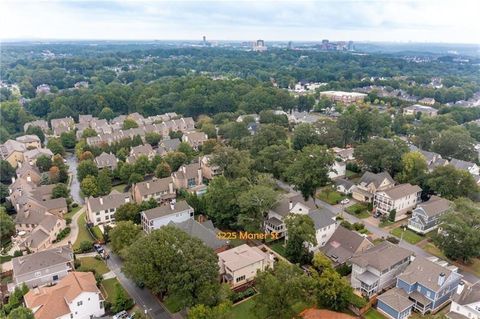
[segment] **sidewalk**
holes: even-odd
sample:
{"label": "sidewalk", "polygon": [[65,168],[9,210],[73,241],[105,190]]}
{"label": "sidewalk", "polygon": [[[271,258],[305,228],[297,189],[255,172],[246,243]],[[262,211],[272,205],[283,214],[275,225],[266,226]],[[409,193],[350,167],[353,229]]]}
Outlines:
{"label": "sidewalk", "polygon": [[72,217],[72,221],[69,226],[71,229],[69,235],[59,242],[56,243],[51,246],[53,247],[57,247],[66,245],[70,242],[73,246],[73,244],[76,240],[78,236],[79,231],[78,226],[78,219],[86,209],[86,206],[83,206],[79,211],[75,213],[76,214]]}

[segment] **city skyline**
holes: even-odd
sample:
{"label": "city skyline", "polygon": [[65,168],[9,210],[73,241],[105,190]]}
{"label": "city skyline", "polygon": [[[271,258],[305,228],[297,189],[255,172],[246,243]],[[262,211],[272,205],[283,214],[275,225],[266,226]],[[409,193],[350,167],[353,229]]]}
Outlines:
{"label": "city skyline", "polygon": [[281,1],[209,1],[205,2],[191,1],[96,1],[17,1],[7,0],[0,3],[2,39],[108,40],[201,40],[205,34],[209,41],[247,40],[262,39],[269,41],[320,41],[325,38],[338,40],[404,42],[470,43],[475,44],[480,43],[479,27],[475,15],[479,10],[479,2],[462,0],[453,3],[446,1],[333,1],[329,0],[293,2]]}

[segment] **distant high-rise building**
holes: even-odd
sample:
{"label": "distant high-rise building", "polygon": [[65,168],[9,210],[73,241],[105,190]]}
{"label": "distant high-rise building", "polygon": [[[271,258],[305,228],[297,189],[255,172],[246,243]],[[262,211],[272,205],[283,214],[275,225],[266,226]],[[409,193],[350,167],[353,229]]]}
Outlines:
{"label": "distant high-rise building", "polygon": [[350,51],[354,51],[354,45],[353,41],[349,41],[348,44],[348,50]]}
{"label": "distant high-rise building", "polygon": [[203,39],[203,43],[206,44],[206,37],[204,34]]}
{"label": "distant high-rise building", "polygon": [[288,49],[292,49],[292,41],[289,41],[287,47]]}
{"label": "distant high-rise building", "polygon": [[260,52],[266,51],[267,49],[267,47],[265,45],[264,40],[258,39],[260,40],[257,40],[253,47],[253,51]]}

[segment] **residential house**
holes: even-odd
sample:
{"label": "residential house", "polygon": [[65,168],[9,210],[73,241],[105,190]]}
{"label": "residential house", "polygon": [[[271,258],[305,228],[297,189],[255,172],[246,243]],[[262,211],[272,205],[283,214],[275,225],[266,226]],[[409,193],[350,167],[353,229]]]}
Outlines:
{"label": "residential house", "polygon": [[454,166],[456,169],[463,170],[468,172],[472,175],[476,176],[480,175],[480,170],[478,165],[472,162],[465,161],[452,158],[449,163]]}
{"label": "residential house", "polygon": [[233,248],[219,253],[218,253],[220,273],[223,282],[228,283],[232,288],[236,288],[254,280],[255,277],[258,271],[263,271],[269,268],[273,268],[274,262],[273,256],[263,251],[257,247],[251,247],[245,244]]}
{"label": "residential house", "polygon": [[344,104],[350,104],[358,102],[363,102],[364,98],[368,95],[367,94],[355,92],[332,91],[331,91],[322,91],[324,92],[320,92],[320,97],[325,97],[329,99],[334,102],[340,102]]}
{"label": "residential house", "polygon": [[18,257],[12,259],[13,275],[13,286],[11,290],[24,284],[31,289],[32,288],[47,285],[55,284],[73,270],[74,264],[73,252],[71,247],[66,245]]}
{"label": "residential house", "polygon": [[87,208],[87,217],[89,221],[95,225],[114,222],[115,218],[115,213],[118,208],[123,205],[132,201],[131,194],[129,193],[120,193],[114,189],[109,195],[97,197],[98,198],[92,197],[87,198],[86,202]]}
{"label": "residential house", "polygon": [[346,195],[351,194],[354,188],[355,188],[355,184],[349,180],[341,178],[337,178],[334,182],[336,186],[336,190],[341,193]]}
{"label": "residential house", "polygon": [[435,102],[436,102],[434,98],[423,98],[418,101],[418,102],[422,104],[431,106],[435,104]]}
{"label": "residential house", "polygon": [[144,156],[151,160],[156,154],[151,145],[147,143],[147,144],[136,146],[131,148],[130,155],[127,157],[126,162],[129,163],[134,163],[140,156]]}
{"label": "residential house", "polygon": [[437,228],[439,224],[439,220],[442,215],[452,210],[451,202],[445,199],[441,198],[437,196],[432,196],[429,200],[420,204],[412,211],[412,215],[408,222],[408,228],[418,233],[425,234]]}
{"label": "residential house", "polygon": [[206,155],[202,157],[201,157],[199,162],[201,167],[204,178],[209,180],[214,179],[212,178],[221,174],[220,168],[216,165],[211,165],[210,163],[211,159],[211,155]]}
{"label": "residential house", "polygon": [[355,159],[354,154],[354,148],[350,147],[351,148],[343,148],[333,147],[332,150],[337,158],[339,158],[343,160],[344,161],[348,161],[353,160]]}
{"label": "residential house", "polygon": [[382,191],[377,191],[374,196],[374,202],[373,202],[375,211],[387,217],[392,210],[396,210],[395,221],[397,221],[407,217],[406,213],[414,209],[421,200],[420,197],[422,190],[419,186],[407,183],[405,184],[401,184]]}
{"label": "residential house", "polygon": [[24,144],[14,140],[9,139],[4,143],[0,145],[0,158],[5,161],[9,162],[12,167],[17,167],[18,163],[22,163],[24,160],[24,154],[27,150]]}
{"label": "residential house", "polygon": [[181,143],[181,142],[178,138],[174,138],[174,139],[161,140],[158,145],[157,153],[161,156],[165,156],[168,152],[177,151]]}
{"label": "residential house", "polygon": [[352,197],[357,200],[363,202],[373,202],[374,194],[378,191],[384,190],[393,187],[395,184],[395,182],[391,176],[387,172],[377,173],[365,172],[359,181],[357,185],[352,191]]}
{"label": "residential house", "polygon": [[178,170],[178,171],[173,173],[172,175],[174,183],[177,189],[185,189],[189,191],[198,195],[203,195],[206,191],[206,186],[203,182],[203,177],[204,179],[202,168],[200,163],[191,163],[193,164],[182,165]]}
{"label": "residential house", "polygon": [[367,238],[356,232],[347,229],[339,225],[324,247],[319,249],[330,259],[335,267],[347,263],[353,256],[361,253],[373,247],[373,245]]}
{"label": "residential house", "polygon": [[71,117],[65,117],[67,118],[52,119],[50,122],[53,132],[54,136],[60,136],[63,132],[68,132],[74,128],[75,124],[74,119]]}
{"label": "residential house", "polygon": [[240,122],[239,123],[243,122],[245,118],[253,118],[254,122],[259,123],[260,119],[260,116],[258,114],[252,113],[254,114],[247,114],[238,116],[238,119],[237,117],[236,122]]}
{"label": "residential house", "polygon": [[474,284],[468,284],[464,282],[460,282],[457,288],[456,294],[453,296],[450,311],[446,314],[447,318],[452,319],[480,319],[480,281],[478,281]]}
{"label": "residential house", "polygon": [[403,115],[410,115],[417,116],[417,114],[421,114],[421,116],[425,116],[432,117],[437,116],[438,112],[438,110],[432,107],[417,104],[403,108]]}
{"label": "residential house", "polygon": [[261,125],[259,124],[261,123],[252,122],[247,124],[247,130],[249,131],[250,135],[255,135],[259,130]]}
{"label": "residential house", "polygon": [[202,241],[206,246],[211,248],[217,253],[224,251],[229,248],[229,242],[226,240],[218,238],[218,234],[219,230],[215,228],[211,220],[199,222],[192,218],[189,218],[185,221],[176,223],[172,221],[167,225],[170,225],[180,229],[185,232],[192,237],[196,238]]}
{"label": "residential house", "polygon": [[433,261],[423,257],[417,257],[406,268],[402,273],[397,276],[396,288],[393,292],[387,293],[387,299],[382,295],[378,296],[378,300],[377,309],[391,318],[399,319],[408,317],[408,309],[400,309],[396,306],[397,300],[402,300],[405,299],[411,302],[410,311],[415,310],[423,315],[429,312],[434,313],[450,302],[452,297],[455,293],[462,277],[457,271],[457,267],[448,267],[444,264]]}
{"label": "residential house", "polygon": [[30,126],[36,126],[41,128],[44,133],[47,133],[49,129],[49,127],[47,121],[43,120],[37,120],[29,122],[28,122],[24,124],[24,132],[26,132]]}
{"label": "residential house", "polygon": [[394,285],[396,281],[396,277],[405,270],[410,263],[413,252],[395,245],[387,241],[381,243],[353,256],[349,261],[352,265],[351,282],[351,286],[367,297],[371,297],[385,289]]}
{"label": "residential house", "polygon": [[45,156],[51,158],[52,160],[54,155],[53,153],[50,149],[46,148],[38,148],[36,149],[32,149],[27,151],[23,154],[24,156],[24,162],[26,162],[32,164],[32,165],[36,163],[37,159],[42,156]]}
{"label": "residential house", "polygon": [[110,153],[102,152],[102,154],[101,154],[94,159],[94,161],[96,165],[99,169],[107,168],[111,170],[112,170],[116,169],[118,161],[117,157],[114,154]]}
{"label": "residential house", "polygon": [[313,124],[317,122],[321,117],[321,116],[316,114],[304,111],[304,112],[293,111],[292,113],[288,115],[289,122],[296,123],[294,124],[304,123]]}
{"label": "residential house", "polygon": [[340,177],[344,177],[346,174],[346,163],[341,161],[335,160],[332,165],[331,164],[330,170],[328,173],[328,177],[331,179],[339,178]]}
{"label": "residential house", "polygon": [[85,319],[102,317],[105,313],[104,303],[104,299],[99,289],[96,284],[95,275],[91,272],[71,272],[59,281],[56,285],[48,287],[41,287],[30,290],[24,297],[26,307],[32,310],[35,319]]}
{"label": "residential house", "polygon": [[[29,164],[31,163],[25,162],[27,163],[22,164],[17,168],[16,173],[17,178],[22,179],[30,183],[35,183],[33,184],[37,185],[40,183],[41,179],[41,174],[39,170],[36,166]],[[15,180],[14,178],[13,183]]]}
{"label": "residential house", "polygon": [[169,203],[163,204],[155,208],[151,209],[141,212],[141,222],[143,230],[148,233],[161,227],[169,224],[170,222],[179,223],[186,221],[189,219],[193,219],[194,215],[194,211],[192,207],[188,205],[184,200],[177,202],[173,200]]}
{"label": "residential house", "polygon": [[203,145],[204,142],[208,140],[208,135],[202,132],[186,132],[182,137],[182,141],[188,143],[193,149],[198,151],[200,146]]}
{"label": "residential house", "polygon": [[146,181],[134,184],[132,187],[132,192],[135,202],[140,203],[148,200],[153,197],[158,202],[164,202],[176,198],[176,188],[172,177],[168,177],[166,178],[156,179],[156,178]]}
{"label": "residential house", "polygon": [[16,141],[21,143],[24,144],[27,149],[41,148],[41,142],[40,138],[36,135],[24,135],[16,138]]}

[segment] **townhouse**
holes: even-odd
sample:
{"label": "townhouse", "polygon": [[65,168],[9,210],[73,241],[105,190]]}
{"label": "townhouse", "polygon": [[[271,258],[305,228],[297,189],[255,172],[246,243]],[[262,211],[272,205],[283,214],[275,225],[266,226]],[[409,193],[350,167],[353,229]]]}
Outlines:
{"label": "townhouse", "polygon": [[24,135],[16,138],[16,141],[21,143],[24,144],[27,149],[39,148],[41,147],[41,143],[40,138],[36,135]]}
{"label": "townhouse", "polygon": [[143,229],[147,234],[161,227],[169,224],[170,222],[179,223],[187,221],[189,219],[193,219],[194,215],[194,211],[192,207],[188,205],[186,201],[182,200],[177,202],[173,199],[170,203],[166,203],[152,209],[141,212],[141,224]]}
{"label": "townhouse", "polygon": [[87,198],[86,202],[87,210],[87,217],[89,221],[95,225],[109,223],[114,222],[115,218],[115,213],[118,208],[123,205],[132,201],[131,194],[129,193],[121,193],[115,190],[113,190],[109,195],[97,197],[98,198],[92,197]]}
{"label": "townhouse", "polygon": [[173,138],[175,139],[165,139],[160,141],[158,145],[157,153],[161,156],[165,156],[168,152],[177,151],[181,143],[181,141],[177,138]]}
{"label": "townhouse", "polygon": [[110,153],[102,152],[99,156],[95,157],[94,161],[97,167],[100,169],[106,168],[112,170],[116,169],[118,163],[118,159],[117,158],[114,154]]}
{"label": "townhouse", "polygon": [[147,201],[151,198],[154,198],[157,202],[162,203],[170,200],[176,198],[176,187],[174,181],[172,177],[168,177],[159,179],[155,178],[151,180],[146,181],[137,183],[132,186],[132,192],[135,202],[140,203],[143,201]]}
{"label": "townhouse", "polygon": [[197,195],[201,195],[205,193],[207,188],[204,183],[203,178],[204,178],[202,168],[200,163],[194,163],[190,164],[182,165],[177,171],[172,174],[173,181],[177,189],[185,189],[192,193],[196,193]]}
{"label": "townhouse", "polygon": [[74,129],[75,125],[74,119],[71,117],[65,117],[67,118],[52,119],[50,122],[53,133],[54,136],[58,137],[63,133],[68,132]]}
{"label": "townhouse", "polygon": [[377,191],[374,196],[374,210],[379,213],[387,217],[392,210],[396,210],[395,221],[403,219],[407,217],[407,212],[412,211],[421,200],[420,197],[422,189],[418,186],[407,183],[405,184],[401,184],[381,191]]}
{"label": "townhouse", "polygon": [[442,215],[452,210],[451,202],[445,199],[441,198],[437,196],[432,196],[429,200],[420,204],[412,211],[412,215],[408,222],[408,228],[418,233],[425,234],[437,228],[439,224],[440,218]]}
{"label": "townhouse", "polygon": [[438,110],[432,107],[423,105],[416,104],[414,105],[403,108],[403,115],[410,115],[417,116],[417,114],[421,114],[419,115],[424,116],[432,117],[437,116],[438,112]]}
{"label": "townhouse", "polygon": [[209,180],[213,179],[213,177],[220,175],[221,175],[221,171],[218,165],[212,165],[211,162],[211,157],[210,155],[206,155],[202,157],[201,157],[199,162],[202,170],[202,173],[205,178],[205,179]]}
{"label": "townhouse", "polygon": [[44,133],[47,133],[49,129],[48,122],[44,120],[36,120],[34,121],[28,122],[24,124],[24,132],[26,132],[30,126],[36,127],[34,126],[36,126],[41,128]]}
{"label": "townhouse", "polygon": [[393,187],[395,184],[395,182],[391,176],[386,172],[379,173],[365,172],[362,176],[357,185],[352,191],[352,197],[357,200],[363,202],[373,202],[374,194],[378,191],[384,190]]}
{"label": "townhouse", "polygon": [[217,253],[224,251],[229,248],[229,243],[227,240],[221,239],[218,237],[219,229],[215,228],[211,220],[199,222],[192,218],[190,218],[182,222],[174,222],[172,221],[167,225],[175,227],[183,231],[192,237],[196,238],[200,240],[208,247],[212,249]]}
{"label": "townhouse", "polygon": [[24,153],[28,150],[24,144],[14,140],[9,139],[4,143],[0,145],[0,158],[8,162],[14,168],[18,166],[18,163],[24,162]]}
{"label": "townhouse", "polygon": [[182,141],[189,144],[194,150],[198,151],[199,149],[208,138],[207,134],[206,134],[202,132],[198,132],[192,131],[194,132],[186,132],[182,137]]}
{"label": "townhouse", "polygon": [[454,166],[457,169],[466,171],[471,174],[471,175],[476,176],[480,175],[480,169],[478,165],[472,162],[465,161],[452,158],[449,163]]}

